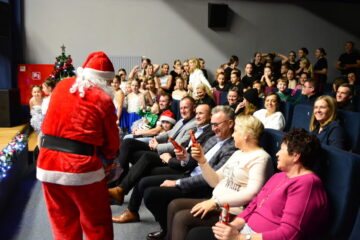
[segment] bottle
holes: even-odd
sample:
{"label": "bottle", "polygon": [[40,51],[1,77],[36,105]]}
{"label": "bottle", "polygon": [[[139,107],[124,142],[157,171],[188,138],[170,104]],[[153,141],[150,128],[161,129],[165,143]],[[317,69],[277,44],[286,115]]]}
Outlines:
{"label": "bottle", "polygon": [[230,221],[229,204],[227,203],[226,202],[222,208],[221,206],[221,210],[219,218],[219,222],[220,222],[227,225],[227,223],[228,225]]}
{"label": "bottle", "polygon": [[189,132],[191,139],[192,143],[192,147],[196,147],[196,146],[198,143],[194,134],[194,130],[191,129]]}
{"label": "bottle", "polygon": [[169,140],[173,145],[175,148],[176,149],[181,152],[183,151],[182,145],[181,147],[173,138],[169,138]]}

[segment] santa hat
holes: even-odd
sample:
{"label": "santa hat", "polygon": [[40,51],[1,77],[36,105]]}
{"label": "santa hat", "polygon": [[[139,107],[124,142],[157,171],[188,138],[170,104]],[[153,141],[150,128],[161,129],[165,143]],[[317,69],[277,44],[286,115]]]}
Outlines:
{"label": "santa hat", "polygon": [[84,97],[85,93],[85,89],[95,85],[102,89],[111,96],[112,92],[107,85],[106,80],[112,80],[115,76],[113,64],[108,57],[104,52],[94,52],[89,55],[83,65],[77,69],[77,77],[76,81],[70,90],[71,94],[78,90],[80,92],[80,96]]}
{"label": "santa hat", "polygon": [[173,124],[177,123],[176,122],[175,116],[174,113],[173,113],[169,110],[167,110],[163,112],[160,117],[160,121],[167,121]]}

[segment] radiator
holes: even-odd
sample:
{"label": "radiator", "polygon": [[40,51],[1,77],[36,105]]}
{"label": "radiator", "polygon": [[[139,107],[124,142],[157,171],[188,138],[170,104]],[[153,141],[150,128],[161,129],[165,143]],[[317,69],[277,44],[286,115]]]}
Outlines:
{"label": "radiator", "polygon": [[110,59],[113,64],[115,71],[116,75],[117,74],[119,69],[123,67],[126,71],[128,75],[129,74],[132,68],[136,65],[141,65],[141,61],[142,57],[140,56],[109,56]]}

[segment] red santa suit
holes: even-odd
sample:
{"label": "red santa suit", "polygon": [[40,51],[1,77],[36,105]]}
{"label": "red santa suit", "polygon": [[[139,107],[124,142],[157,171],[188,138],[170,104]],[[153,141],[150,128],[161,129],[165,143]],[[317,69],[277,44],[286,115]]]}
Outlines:
{"label": "red santa suit", "polygon": [[41,148],[37,168],[37,178],[43,182],[43,189],[50,219],[55,239],[67,239],[71,240],[82,239],[83,232],[87,239],[113,239],[113,231],[110,206],[104,171],[99,155],[100,152],[105,158],[110,159],[116,156],[119,146],[119,134],[116,122],[117,118],[112,98],[105,92],[106,80],[111,80],[114,76],[114,69],[108,57],[103,52],[97,52],[90,55],[82,67],[78,71],[78,78],[67,78],[59,82],[53,92],[49,107],[42,126],[42,131],[45,136],[41,141]]}

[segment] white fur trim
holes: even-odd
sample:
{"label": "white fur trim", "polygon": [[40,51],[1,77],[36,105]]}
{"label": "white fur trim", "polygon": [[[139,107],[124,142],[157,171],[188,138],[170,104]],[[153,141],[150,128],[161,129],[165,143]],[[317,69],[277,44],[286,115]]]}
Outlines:
{"label": "white fur trim", "polygon": [[176,120],[172,118],[165,116],[161,116],[160,119],[160,121],[167,121],[173,124],[177,123],[176,122]]}
{"label": "white fur trim", "polygon": [[[74,93],[78,91],[81,98],[82,96],[82,99],[85,95],[85,90],[91,87],[96,86],[103,90],[103,91],[113,99],[114,97],[114,93],[111,87],[107,85],[106,79],[107,80],[111,80],[114,76],[114,72],[112,72],[112,78],[107,78],[105,79],[101,77],[102,76],[98,77],[96,75],[92,75],[91,72],[97,70],[90,69],[91,71],[87,71],[89,70],[88,68],[84,69],[80,66],[77,70],[77,77],[75,82],[70,89],[70,93]],[[104,73],[108,73],[110,72],[106,72]]]}
{"label": "white fur trim", "polygon": [[113,71],[101,71],[89,68],[84,68],[82,74],[85,78],[94,79],[100,79],[105,81],[108,80],[112,80],[114,78],[115,74]]}
{"label": "white fur trim", "polygon": [[76,186],[92,184],[93,183],[98,182],[104,179],[105,175],[103,168],[101,168],[98,170],[90,172],[84,173],[72,173],[56,171],[45,170],[38,167],[37,168],[37,174],[36,172],[37,179],[43,182],[55,183],[56,184],[70,186]]}

